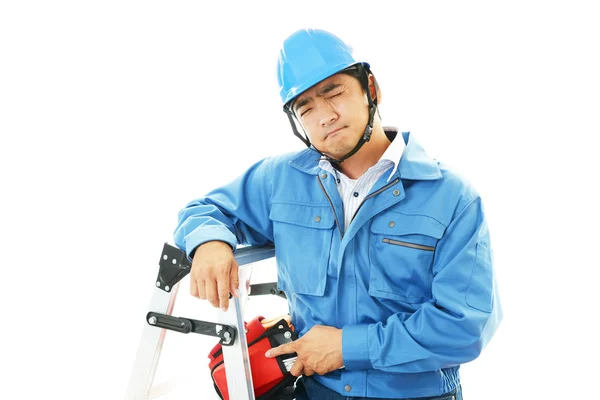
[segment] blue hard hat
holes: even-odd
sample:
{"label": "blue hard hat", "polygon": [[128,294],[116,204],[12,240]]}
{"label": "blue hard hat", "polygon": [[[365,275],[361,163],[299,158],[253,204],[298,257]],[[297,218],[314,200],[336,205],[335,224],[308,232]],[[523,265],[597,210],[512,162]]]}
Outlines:
{"label": "blue hard hat", "polygon": [[[346,44],[338,37],[324,30],[312,29],[303,29],[295,32],[285,40],[281,49],[278,62],[278,79],[281,98],[284,106],[303,92],[319,82],[359,62],[353,57],[351,47]],[[369,63],[362,62],[369,69]]]}

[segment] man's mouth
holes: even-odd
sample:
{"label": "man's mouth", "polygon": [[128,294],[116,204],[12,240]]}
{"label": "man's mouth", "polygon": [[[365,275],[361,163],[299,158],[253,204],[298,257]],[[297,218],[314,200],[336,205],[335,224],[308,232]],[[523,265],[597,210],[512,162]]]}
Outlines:
{"label": "man's mouth", "polygon": [[338,132],[342,129],[346,127],[341,127],[336,129],[335,129],[326,133],[326,138]]}

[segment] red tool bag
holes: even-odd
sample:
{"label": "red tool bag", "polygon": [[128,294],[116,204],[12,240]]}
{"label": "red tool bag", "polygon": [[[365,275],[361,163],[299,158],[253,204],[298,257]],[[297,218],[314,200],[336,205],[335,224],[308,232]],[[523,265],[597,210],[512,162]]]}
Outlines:
{"label": "red tool bag", "polygon": [[[261,323],[264,317],[259,316],[245,323],[246,334],[254,393],[257,400],[276,400],[293,399],[294,382],[298,378],[288,373],[296,354],[288,354],[272,358],[265,357],[265,352],[270,349],[297,339],[297,335],[284,318],[266,330]],[[223,359],[221,344],[217,344],[209,353],[209,366],[215,389],[222,400],[230,400],[228,391],[225,367]]]}

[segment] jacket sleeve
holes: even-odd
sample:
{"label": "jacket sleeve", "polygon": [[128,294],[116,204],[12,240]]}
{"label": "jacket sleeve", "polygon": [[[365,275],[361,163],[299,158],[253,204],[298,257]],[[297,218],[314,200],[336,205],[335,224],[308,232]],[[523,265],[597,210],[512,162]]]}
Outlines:
{"label": "jacket sleeve", "polygon": [[432,300],[425,303],[407,319],[402,320],[398,314],[394,314],[384,321],[368,325],[355,325],[343,327],[342,342],[345,369],[376,369],[384,371],[408,373],[438,370],[467,362],[476,358],[491,338],[502,318],[502,314],[494,274],[492,253],[489,234],[480,198],[476,197],[457,213],[438,243],[433,263]]}
{"label": "jacket sleeve", "polygon": [[265,159],[255,164],[242,175],[229,184],[210,192],[204,197],[191,201],[178,213],[178,221],[174,234],[174,241],[177,247],[185,251],[189,258],[192,254],[196,247],[208,241],[218,240],[228,243],[234,249],[239,245],[264,245],[273,241],[272,225],[269,219],[270,201],[272,186],[272,159]]}

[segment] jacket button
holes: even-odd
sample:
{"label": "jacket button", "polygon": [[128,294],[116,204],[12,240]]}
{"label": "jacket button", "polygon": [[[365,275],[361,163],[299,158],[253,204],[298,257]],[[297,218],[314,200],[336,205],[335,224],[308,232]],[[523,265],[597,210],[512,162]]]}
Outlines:
{"label": "jacket button", "polygon": [[393,191],[393,195],[396,196],[398,196],[400,194],[400,190],[397,189]]}
{"label": "jacket button", "polygon": [[349,385],[345,385],[344,389],[346,392],[350,392],[352,389],[353,388]]}
{"label": "jacket button", "polygon": [[322,174],[321,177],[323,179],[327,178],[327,174]]}
{"label": "jacket button", "polygon": [[395,225],[396,224],[395,221],[390,221],[388,225],[390,228],[393,228]]}
{"label": "jacket button", "polygon": [[320,222],[321,218],[320,216],[316,216],[314,220],[316,221],[314,222]]}

